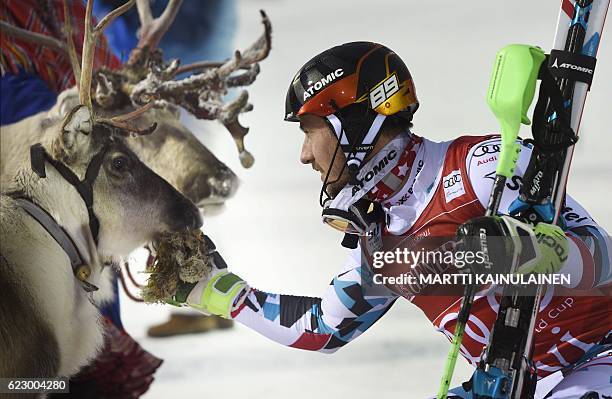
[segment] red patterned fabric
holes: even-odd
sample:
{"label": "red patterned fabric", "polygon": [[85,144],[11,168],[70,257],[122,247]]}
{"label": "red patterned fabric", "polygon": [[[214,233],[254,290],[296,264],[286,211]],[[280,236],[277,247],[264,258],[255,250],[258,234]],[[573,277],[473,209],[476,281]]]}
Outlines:
{"label": "red patterned fabric", "polygon": [[320,334],[307,332],[303,332],[296,342],[289,345],[292,347],[307,350],[316,351],[325,347],[325,346],[329,341],[331,337],[331,334]]}
{"label": "red patterned fabric", "polygon": [[148,390],[154,379],[153,375],[163,361],[145,350],[124,331],[118,329],[110,320],[103,318],[105,333],[105,344],[98,356],[92,364],[82,369],[79,374],[70,380],[71,391],[80,391],[83,397],[127,399],[138,398]]}
{"label": "red patterned fabric", "polygon": [[[0,64],[3,74],[9,72],[17,75],[20,68],[37,74],[48,83],[50,88],[56,92],[60,92],[75,85],[74,77],[68,56],[62,52],[3,34],[0,38]],[[63,40],[63,35],[62,31],[64,23],[63,0],[3,0],[0,4],[0,19],[17,27]],[[79,0],[68,0],[69,14],[72,22],[73,38],[77,52],[80,58],[82,48],[85,13],[85,4]],[[104,66],[112,69],[118,68],[121,64],[118,58],[113,55],[104,38],[102,36],[97,43],[94,60],[94,70]]]}
{"label": "red patterned fabric", "polygon": [[[405,184],[411,174],[412,167],[417,167],[414,163],[419,147],[423,141],[422,138],[414,134],[411,134],[411,140],[400,156],[397,165],[389,172],[402,182],[401,187]],[[398,187],[389,187],[384,181],[380,181],[369,194],[370,201],[371,200],[382,203],[396,191]]]}

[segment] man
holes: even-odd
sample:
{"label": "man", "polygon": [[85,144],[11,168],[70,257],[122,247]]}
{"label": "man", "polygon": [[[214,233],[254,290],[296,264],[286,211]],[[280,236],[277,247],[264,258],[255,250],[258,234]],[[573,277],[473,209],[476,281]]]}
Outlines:
{"label": "man", "polygon": [[[541,223],[534,227],[507,216],[483,218],[490,191],[499,149],[498,136],[463,137],[447,142],[435,143],[411,133],[412,118],[419,105],[410,73],[400,58],[385,46],[367,42],[353,42],[332,48],[316,56],[300,69],[291,83],[286,101],[286,120],[298,122],[305,135],[300,159],[322,175],[321,201],[324,222],[346,233],[343,245],[354,248],[352,256],[321,298],[300,297],[267,293],[249,287],[245,281],[228,271],[221,256],[212,249],[216,271],[191,289],[171,299],[201,311],[233,319],[284,345],[309,350],[331,353],[358,337],[382,316],[399,297],[404,297],[422,309],[436,328],[450,337],[455,328],[461,290],[451,295],[439,287],[389,279],[383,284],[375,278],[377,267],[373,263],[381,249],[398,246],[418,250],[412,243],[428,242],[429,248],[447,243],[461,225],[468,230],[484,228],[489,236],[503,236],[515,243],[520,235],[527,237],[522,255],[530,251],[534,256],[521,263],[520,273],[563,273],[571,275],[571,289],[596,289],[610,283],[610,252],[606,243],[606,234],[577,202],[567,196],[563,213],[566,232],[559,227]],[[562,370],[564,376],[549,397],[598,397],[612,392],[609,382],[611,354],[608,336],[612,328],[610,296],[552,295],[554,290],[547,290],[540,310],[534,358],[541,378]],[[475,300],[463,343],[462,353],[471,364],[476,365],[495,319],[498,304],[493,290],[481,292]],[[508,213],[508,205],[514,198],[529,159],[530,148],[524,145],[514,178],[510,180],[500,206],[501,214]],[[451,273],[458,270],[458,263],[443,262],[435,265],[413,264],[407,268],[392,264],[387,276],[401,271]],[[470,397],[461,389],[456,389],[457,397]],[[512,251],[502,254],[502,258],[514,255]]]}

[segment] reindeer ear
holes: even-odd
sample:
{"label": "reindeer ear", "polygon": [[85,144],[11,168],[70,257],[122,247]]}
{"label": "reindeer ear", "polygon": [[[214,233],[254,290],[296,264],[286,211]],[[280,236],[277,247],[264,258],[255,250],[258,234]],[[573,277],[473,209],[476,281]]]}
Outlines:
{"label": "reindeer ear", "polygon": [[61,118],[65,118],[70,112],[72,110],[79,105],[79,101],[78,92],[75,86],[59,94],[57,102],[58,110],[57,109],[58,114]]}
{"label": "reindeer ear", "polygon": [[61,126],[60,136],[56,142],[56,149],[67,162],[76,153],[78,144],[83,142],[83,139],[91,134],[93,127],[93,120],[91,110],[86,106],[82,105],[78,105],[69,112],[66,116]]}

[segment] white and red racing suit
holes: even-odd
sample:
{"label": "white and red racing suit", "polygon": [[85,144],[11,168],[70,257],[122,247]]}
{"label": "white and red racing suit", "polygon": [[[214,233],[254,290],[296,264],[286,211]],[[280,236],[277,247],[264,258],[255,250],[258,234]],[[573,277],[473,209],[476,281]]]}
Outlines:
{"label": "white and red racing suit", "polygon": [[[484,214],[495,174],[496,161],[500,150],[499,136],[464,136],[449,142],[437,143],[412,135],[412,140],[403,152],[397,165],[370,193],[371,197],[382,204],[389,216],[387,225],[383,227],[383,236],[393,235],[407,237],[432,236],[454,236],[459,225],[470,219]],[[438,330],[450,338],[454,332],[461,299],[460,295],[448,296],[417,294],[399,285],[388,285],[385,290],[372,293],[362,285],[364,275],[369,275],[367,240],[362,240],[344,267],[332,281],[322,297],[316,298],[276,294],[250,289],[246,302],[231,315],[235,320],[284,345],[313,351],[333,352],[357,337],[383,316],[401,295],[420,308]],[[534,355],[540,378],[574,363],[612,330],[612,297],[608,295],[593,296],[577,295],[557,296],[549,289],[543,297],[536,326],[536,345]],[[609,290],[612,278],[610,241],[606,233],[575,200],[568,195],[562,213],[570,243],[570,256],[561,272],[571,275],[571,288],[576,290],[595,289]],[[498,298],[493,293],[476,295],[460,352],[472,365],[476,365],[496,317]],[[516,175],[509,180],[498,211],[505,214],[510,203],[517,195],[531,152],[530,147],[522,146],[522,152],[515,171]]]}

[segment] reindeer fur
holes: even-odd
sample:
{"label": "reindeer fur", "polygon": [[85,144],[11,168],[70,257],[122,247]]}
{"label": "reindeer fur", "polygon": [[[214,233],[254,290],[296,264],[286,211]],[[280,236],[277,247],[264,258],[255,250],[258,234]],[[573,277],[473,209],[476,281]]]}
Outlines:
{"label": "reindeer fur", "polygon": [[[50,165],[46,163],[46,178],[39,178],[30,168],[28,156],[16,158],[16,173],[2,190],[27,198],[47,211],[70,236],[92,271],[89,281],[100,289],[92,294],[87,294],[73,274],[68,257],[63,250],[38,222],[17,205],[13,198],[5,194],[0,195],[0,286],[4,298],[0,307],[0,377],[71,376],[95,356],[103,341],[99,319],[99,310],[90,300],[99,305],[111,298],[110,270],[101,266],[98,260],[124,256],[163,231],[197,228],[202,224],[197,209],[191,202],[143,164],[120,139],[112,139],[94,186],[94,210],[100,221],[99,244],[92,254],[91,238],[87,236],[88,215],[83,201],[77,191]],[[63,162],[82,179],[90,159],[100,150],[104,138],[92,128],[90,114],[85,106],[69,115],[67,124],[60,120],[42,121],[40,140],[52,157]],[[117,153],[127,159],[130,169],[121,174],[111,169]]]}

